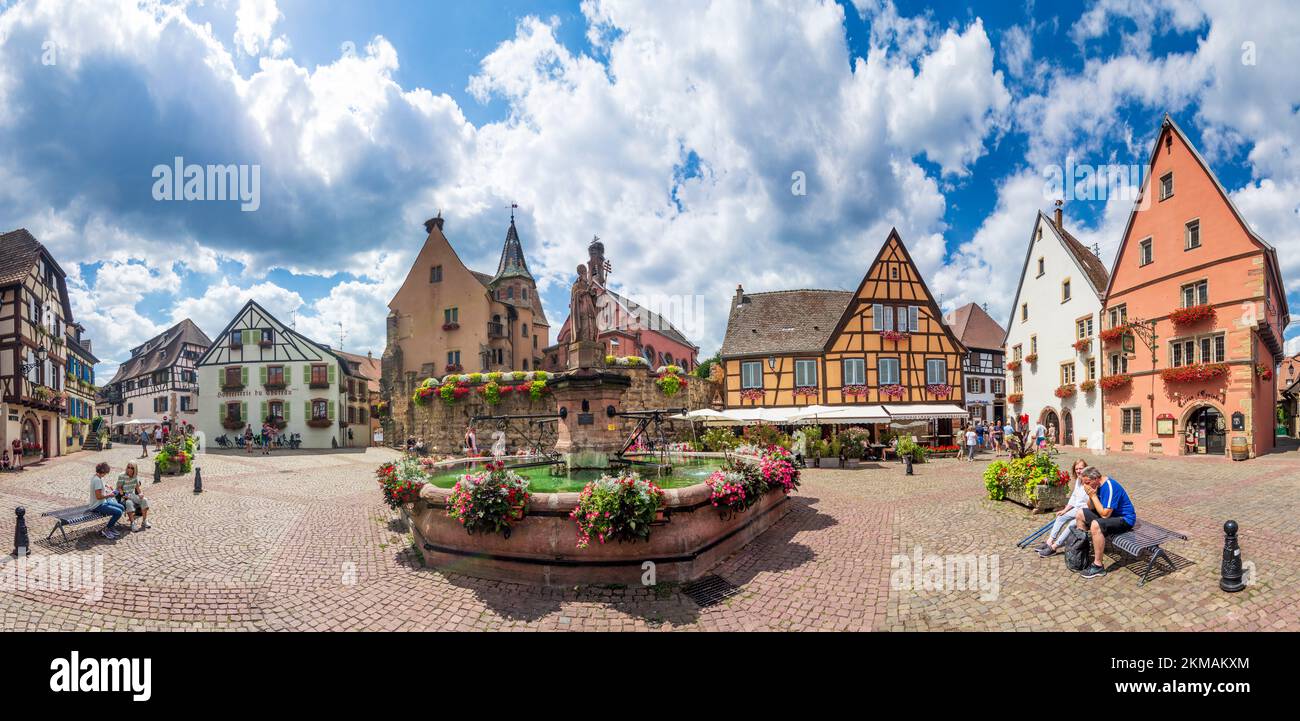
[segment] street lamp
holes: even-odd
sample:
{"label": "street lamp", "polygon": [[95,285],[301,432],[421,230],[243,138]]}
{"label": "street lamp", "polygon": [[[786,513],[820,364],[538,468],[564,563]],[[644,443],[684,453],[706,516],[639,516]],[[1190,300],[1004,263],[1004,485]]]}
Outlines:
{"label": "street lamp", "polygon": [[32,363],[22,363],[19,365],[20,375],[25,375],[38,366],[46,361],[48,354],[47,349],[43,346],[39,346],[35,354],[36,362]]}

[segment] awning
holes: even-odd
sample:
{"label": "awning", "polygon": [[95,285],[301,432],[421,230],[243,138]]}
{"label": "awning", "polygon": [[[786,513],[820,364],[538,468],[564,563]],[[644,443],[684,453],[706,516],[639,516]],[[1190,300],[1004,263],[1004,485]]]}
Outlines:
{"label": "awning", "polygon": [[794,408],[740,407],[726,410],[722,414],[729,420],[717,419],[707,419],[705,424],[752,424],[757,423],[786,424],[790,423],[790,416],[803,409]]}
{"label": "awning", "polygon": [[704,408],[688,412],[683,414],[671,416],[670,419],[675,420],[706,421],[712,421],[716,420],[727,421],[731,420],[725,413],[708,408]]}
{"label": "awning", "polygon": [[790,418],[794,422],[810,421],[815,423],[836,424],[879,423],[889,422],[890,417],[881,405],[848,405],[844,406],[810,406],[802,409]]}
{"label": "awning", "polygon": [[965,409],[954,404],[913,404],[903,405],[893,404],[884,406],[884,410],[892,420],[921,420],[944,419],[965,419],[969,417],[969,412]]}

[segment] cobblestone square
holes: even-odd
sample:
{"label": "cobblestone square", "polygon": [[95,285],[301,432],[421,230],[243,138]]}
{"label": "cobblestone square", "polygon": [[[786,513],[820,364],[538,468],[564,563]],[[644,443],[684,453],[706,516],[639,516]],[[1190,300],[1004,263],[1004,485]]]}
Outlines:
{"label": "cobblestone square", "polygon": [[[423,567],[399,516],[383,504],[372,471],[395,454],[383,448],[351,453],[259,456],[212,454],[200,457],[205,492],[193,494],[191,476],[147,484],[154,528],[109,541],[94,533],[102,524],[76,526],[72,542],[60,547],[44,541],[53,524],[40,512],[86,503],[93,464],[104,459],[113,466],[112,479],[139,451],[121,447],[100,453],[80,452],[19,473],[0,474],[0,539],[9,550],[16,506],[26,506],[34,555],[95,554],[103,556],[103,598],[87,603],[82,591],[21,588],[0,590],[0,624],[6,630],[995,630],[1300,630],[1300,534],[1292,518],[1300,500],[1300,453],[1289,451],[1238,464],[1218,459],[1086,455],[1128,488],[1141,516],[1190,536],[1165,547],[1191,564],[1139,587],[1136,575],[1120,567],[1101,579],[1085,580],[1065,570],[1062,560],[1015,549],[1013,544],[1046,520],[1017,505],[986,500],[980,474],[985,464],[944,460],[918,465],[910,478],[895,464],[872,464],[857,470],[807,470],[791,514],[714,570],[741,590],[719,605],[701,608],[676,586],[649,588],[548,588],[482,580]],[[974,554],[997,562],[998,586],[994,599],[974,590],[891,590],[891,559],[919,549],[925,554]],[[1225,519],[1239,521],[1244,558],[1255,567],[1253,584],[1234,596],[1217,589]],[[142,460],[141,475],[152,479],[152,460]]]}

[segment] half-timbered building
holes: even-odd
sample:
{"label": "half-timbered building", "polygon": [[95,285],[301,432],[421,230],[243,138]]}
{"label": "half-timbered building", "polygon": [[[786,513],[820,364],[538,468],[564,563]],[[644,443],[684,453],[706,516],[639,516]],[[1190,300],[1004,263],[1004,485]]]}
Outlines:
{"label": "half-timbered building", "polygon": [[199,389],[196,365],[212,344],[208,336],[189,319],[184,319],[158,335],[131,349],[129,358],[119,366],[118,371],[105,387],[108,404],[108,422],[117,434],[124,430],[124,424],[133,420],[165,421],[175,424],[183,422],[196,426],[197,404]]}
{"label": "half-timbered building", "polygon": [[902,421],[930,420],[930,436],[938,443],[951,442],[954,420],[965,418],[962,360],[967,351],[943,320],[942,314],[896,230],[892,230],[855,292],[807,289],[748,294],[739,286],[733,300],[721,354],[726,373],[724,397],[727,408],[877,405],[892,419]]}
{"label": "half-timbered building", "polygon": [[[349,408],[353,403],[347,393],[348,383],[365,386],[365,378],[353,372],[352,366],[328,346],[311,340],[282,323],[251,299],[219,334],[197,365],[201,397],[196,425],[210,439],[242,433],[247,426],[259,435],[264,422],[271,422],[284,434],[300,436],[303,448],[331,448],[348,446]],[[364,445],[368,418],[363,427],[354,431],[354,445]]]}

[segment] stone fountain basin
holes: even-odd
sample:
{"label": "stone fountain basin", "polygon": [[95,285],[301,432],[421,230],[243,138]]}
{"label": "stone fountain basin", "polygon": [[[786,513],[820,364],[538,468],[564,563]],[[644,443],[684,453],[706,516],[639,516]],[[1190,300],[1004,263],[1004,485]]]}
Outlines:
{"label": "stone fountain basin", "polygon": [[576,548],[577,528],[569,513],[578,504],[579,493],[539,493],[532,495],[525,517],[513,525],[509,539],[500,534],[470,534],[445,511],[452,490],[424,485],[419,500],[404,507],[426,564],[446,571],[490,579],[553,586],[592,585],[637,585],[695,580],[777,522],[792,507],[782,490],[771,490],[748,510],[725,518],[710,502],[708,485],[702,483],[666,491],[661,521],[654,523],[648,541],[593,543],[585,549]]}

